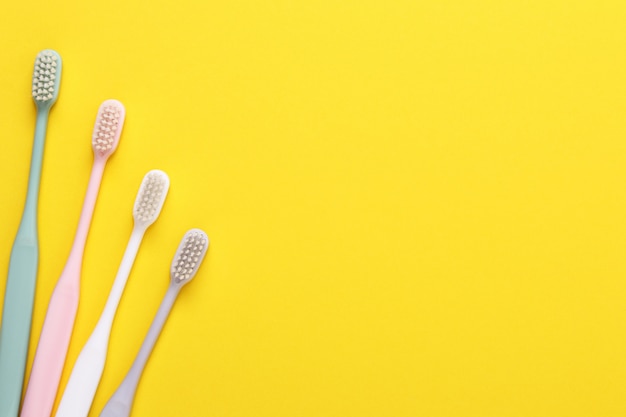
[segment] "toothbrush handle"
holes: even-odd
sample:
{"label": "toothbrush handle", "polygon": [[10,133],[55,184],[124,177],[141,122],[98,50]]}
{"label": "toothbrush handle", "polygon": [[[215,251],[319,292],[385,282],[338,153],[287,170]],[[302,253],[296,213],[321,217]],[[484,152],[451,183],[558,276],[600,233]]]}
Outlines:
{"label": "toothbrush handle", "polygon": [[172,308],[181,287],[171,284],[168,289],[134,362],[126,376],[118,388],[109,400],[102,411],[99,417],[128,417],[131,411],[136,391],[140,378],[156,342],[162,330]]}
{"label": "toothbrush handle", "polygon": [[17,417],[21,396],[28,350],[38,263],[37,206],[48,114],[48,109],[38,110],[31,160],[28,189],[25,205],[19,229],[12,248],[5,293],[1,327],[0,328],[0,417]]}
{"label": "toothbrush handle", "polygon": [[72,263],[71,265],[66,265],[64,273],[55,288],[51,297],[38,345],[24,400],[21,417],[45,417],[50,415],[54,404],[59,382],[61,376],[78,306],[79,289],[78,285],[74,285],[75,280],[74,275],[77,279],[81,264]]}
{"label": "toothbrush handle", "polygon": [[112,323],[131,269],[137,254],[145,229],[136,227],[133,231],[103,312],[95,328],[79,355],[71,374],[55,416],[60,417],[86,417],[89,413],[94,397],[104,369]]}
{"label": "toothbrush handle", "polygon": [[3,320],[0,336],[0,417],[17,417],[21,397],[28,349],[37,270],[38,248],[36,244],[31,244],[16,242],[12,250],[3,311]]}
{"label": "toothbrush handle", "polygon": [[64,365],[78,306],[81,267],[84,249],[106,160],[95,159],[75,238],[69,258],[51,296],[39,341],[24,400],[21,417],[47,417],[51,415]]}

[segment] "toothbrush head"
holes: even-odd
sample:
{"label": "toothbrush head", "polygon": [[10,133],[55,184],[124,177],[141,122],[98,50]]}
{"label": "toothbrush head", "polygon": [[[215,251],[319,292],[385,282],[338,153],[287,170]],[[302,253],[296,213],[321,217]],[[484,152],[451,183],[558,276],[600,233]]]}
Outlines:
{"label": "toothbrush head", "polygon": [[125,114],[125,109],[121,102],[114,100],[106,100],[100,105],[92,137],[92,146],[96,156],[107,158],[116,150],[120,137],[124,122]]}
{"label": "toothbrush head", "polygon": [[161,211],[167,195],[170,181],[168,176],[165,172],[158,170],[152,170],[145,175],[136,198],[133,210],[133,216],[136,224],[141,224],[147,227],[156,221]]}
{"label": "toothbrush head", "polygon": [[171,278],[172,284],[182,286],[191,280],[197,272],[203,260],[209,245],[209,240],[205,232],[199,229],[190,229],[184,236],[179,245],[171,266]]}
{"label": "toothbrush head", "polygon": [[37,108],[50,108],[57,100],[59,91],[61,75],[61,69],[62,65],[60,55],[55,51],[47,49],[40,52],[36,58],[34,67],[32,87],[32,96]]}

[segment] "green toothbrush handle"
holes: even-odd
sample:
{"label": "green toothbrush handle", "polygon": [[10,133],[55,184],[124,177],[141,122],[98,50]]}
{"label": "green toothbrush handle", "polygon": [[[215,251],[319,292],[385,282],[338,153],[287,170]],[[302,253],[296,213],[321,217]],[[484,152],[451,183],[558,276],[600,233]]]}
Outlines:
{"label": "green toothbrush handle", "polygon": [[38,260],[38,247],[35,241],[19,241],[19,238],[14,244],[11,254],[7,284],[2,317],[2,328],[0,334],[0,417],[17,417],[19,409],[27,357],[31,324]]}
{"label": "green toothbrush handle", "polygon": [[38,109],[31,161],[27,197],[21,221],[12,249],[5,292],[0,335],[0,417],[17,417],[21,398],[30,337],[31,324],[38,264],[37,209],[44,145],[49,109]]}

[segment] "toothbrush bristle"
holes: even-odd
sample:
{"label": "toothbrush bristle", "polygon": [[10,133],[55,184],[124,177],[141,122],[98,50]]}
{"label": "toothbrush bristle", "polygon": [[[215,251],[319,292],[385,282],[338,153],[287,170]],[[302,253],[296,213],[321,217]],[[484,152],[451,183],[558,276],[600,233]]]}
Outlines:
{"label": "toothbrush bristle", "polygon": [[125,114],[124,106],[118,100],[107,100],[100,105],[94,129],[92,140],[92,145],[95,153],[101,156],[107,156],[114,152],[117,146],[123,126]]}
{"label": "toothbrush bristle", "polygon": [[191,280],[197,272],[208,248],[209,242],[208,238],[205,232],[199,229],[193,229],[187,232],[180,243],[177,251],[171,266],[171,279],[175,284],[185,283]]}
{"label": "toothbrush bristle", "polygon": [[38,104],[51,104],[56,100],[60,78],[60,71],[61,63],[60,56],[55,52],[51,50],[43,50],[37,55],[34,67],[32,87],[32,94],[34,101]]}
{"label": "toothbrush bristle", "polygon": [[165,172],[158,170],[152,170],[145,175],[136,198],[133,213],[135,221],[147,224],[152,224],[158,218],[166,198],[169,187],[169,178]]}

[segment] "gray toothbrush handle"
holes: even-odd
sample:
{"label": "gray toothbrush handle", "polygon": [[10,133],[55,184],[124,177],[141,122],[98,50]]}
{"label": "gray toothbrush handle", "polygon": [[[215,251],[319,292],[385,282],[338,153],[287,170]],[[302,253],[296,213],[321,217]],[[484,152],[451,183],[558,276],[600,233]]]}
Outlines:
{"label": "gray toothbrush handle", "polygon": [[143,371],[167,319],[180,290],[180,286],[171,283],[168,289],[136,357],[131,367],[126,376],[118,388],[109,400],[100,414],[100,417],[127,417],[130,415],[137,387]]}

